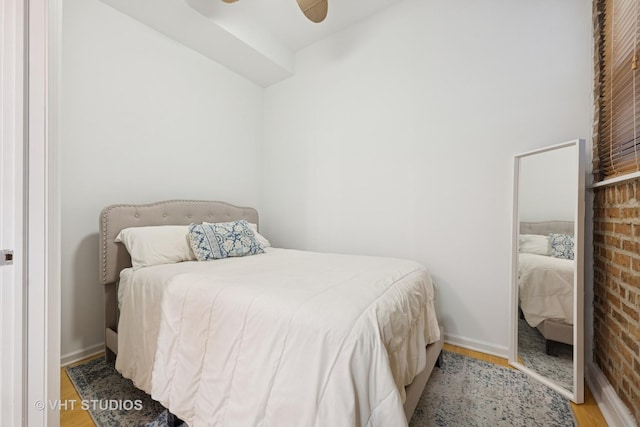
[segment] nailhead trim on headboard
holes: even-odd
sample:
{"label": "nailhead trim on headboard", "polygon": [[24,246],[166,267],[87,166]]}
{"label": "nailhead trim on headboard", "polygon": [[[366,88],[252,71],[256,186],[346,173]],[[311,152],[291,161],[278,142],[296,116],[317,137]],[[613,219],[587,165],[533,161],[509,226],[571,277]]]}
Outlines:
{"label": "nailhead trim on headboard", "polygon": [[106,258],[107,250],[107,238],[106,240],[107,234],[107,216],[105,213],[102,220],[102,254],[103,252],[102,259],[102,278],[103,282],[106,282],[106,274],[107,256]]}

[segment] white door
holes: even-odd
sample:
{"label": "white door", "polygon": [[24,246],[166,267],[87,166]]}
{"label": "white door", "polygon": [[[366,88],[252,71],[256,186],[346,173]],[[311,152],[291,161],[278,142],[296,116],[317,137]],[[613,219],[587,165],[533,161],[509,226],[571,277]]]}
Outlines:
{"label": "white door", "polygon": [[6,263],[9,254],[0,252],[0,426],[55,427],[59,425],[59,413],[54,408],[60,396],[59,380],[60,359],[59,340],[59,228],[56,149],[57,111],[57,73],[59,42],[60,4],[58,0],[0,0],[0,249],[13,251],[12,264]]}
{"label": "white door", "polygon": [[21,426],[25,421],[24,413],[23,340],[24,291],[22,286],[24,253],[23,248],[23,193],[24,105],[24,5],[23,1],[3,0],[0,7],[2,22],[0,29],[1,46],[0,65],[1,86],[0,147],[0,252],[0,284],[0,340],[2,347],[0,354],[0,385],[2,393],[0,403],[0,419],[3,425]]}

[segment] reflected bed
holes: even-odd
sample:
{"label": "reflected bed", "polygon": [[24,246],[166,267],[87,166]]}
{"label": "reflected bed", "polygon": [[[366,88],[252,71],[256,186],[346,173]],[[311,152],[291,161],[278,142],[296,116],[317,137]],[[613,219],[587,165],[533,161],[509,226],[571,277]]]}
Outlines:
{"label": "reflected bed", "polygon": [[[518,275],[519,305],[521,312],[529,325],[538,329],[547,341],[547,350],[551,351],[553,341],[573,345],[573,308],[574,260],[556,258],[538,253],[522,253],[521,247],[518,257]],[[552,233],[564,234],[574,236],[574,223],[570,221],[544,221],[542,222],[520,222],[520,235],[547,236]]]}

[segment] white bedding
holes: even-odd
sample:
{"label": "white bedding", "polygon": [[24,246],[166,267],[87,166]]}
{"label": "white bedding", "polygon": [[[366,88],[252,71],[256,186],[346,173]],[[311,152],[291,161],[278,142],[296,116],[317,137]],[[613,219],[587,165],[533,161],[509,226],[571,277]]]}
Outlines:
{"label": "white bedding", "polygon": [[573,296],[574,274],[574,261],[529,253],[519,253],[518,272],[519,299],[520,307],[528,324],[534,328],[547,319],[573,325]]}
{"label": "white bedding", "polygon": [[326,254],[268,248],[265,254],[206,262],[188,262],[127,270],[122,273],[119,295],[121,299],[117,370],[191,426],[293,426],[401,426],[407,424],[403,409],[404,389],[425,366],[425,346],[440,337],[433,304],[434,292],[429,272],[417,262],[396,259]]}

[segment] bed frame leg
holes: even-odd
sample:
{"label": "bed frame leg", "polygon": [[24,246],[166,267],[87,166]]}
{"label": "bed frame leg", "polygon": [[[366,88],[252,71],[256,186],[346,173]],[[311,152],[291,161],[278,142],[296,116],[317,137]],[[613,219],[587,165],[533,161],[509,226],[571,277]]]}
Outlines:
{"label": "bed frame leg", "polygon": [[442,351],[440,351],[436,360],[435,365],[436,367],[441,368],[443,364],[442,353]]}
{"label": "bed frame leg", "polygon": [[545,343],[545,352],[547,355],[557,357],[559,352],[559,344],[556,342],[552,340],[547,339]]}
{"label": "bed frame leg", "polygon": [[115,362],[116,356],[116,355],[113,351],[108,348],[105,348],[105,361],[108,362]]}

